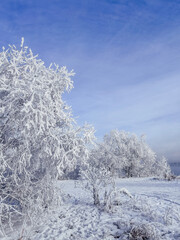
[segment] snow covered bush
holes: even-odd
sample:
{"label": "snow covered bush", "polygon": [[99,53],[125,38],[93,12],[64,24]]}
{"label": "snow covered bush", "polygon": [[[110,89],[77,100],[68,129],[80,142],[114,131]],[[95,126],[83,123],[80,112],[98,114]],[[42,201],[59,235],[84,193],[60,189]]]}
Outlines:
{"label": "snow covered bush", "polygon": [[[103,159],[99,152],[96,148],[91,151],[87,161],[81,166],[81,180],[83,180],[82,184],[84,188],[92,193],[94,204],[99,206],[102,205],[106,205],[107,201],[108,201],[108,197],[114,189],[114,181],[112,173],[106,168],[104,162],[103,164]],[[97,157],[101,158],[101,161],[97,161]]]}
{"label": "snow covered bush", "polygon": [[148,221],[142,221],[145,223],[139,223],[141,222],[137,220],[139,219],[132,219],[132,215],[130,221],[127,221],[126,217],[122,218],[124,217],[121,218],[117,221],[113,223],[117,228],[118,230],[114,236],[114,238],[117,238],[123,240],[162,240],[161,233],[156,225],[157,224],[146,222]]}
{"label": "snow covered bush", "polygon": [[75,128],[75,126],[69,137],[69,138],[65,144],[64,144],[66,155],[65,157],[68,158],[64,161],[68,163],[70,159],[71,160],[71,164],[67,164],[63,166],[59,169],[59,179],[68,179],[72,178],[73,179],[77,178],[79,171],[78,167],[79,167],[85,162],[89,155],[89,145],[93,142],[95,138],[94,133],[95,132],[94,127],[88,124],[83,125],[85,126]]}
{"label": "snow covered bush", "polygon": [[106,159],[104,156],[104,152],[99,150],[101,146],[100,145],[96,145],[96,147],[95,147],[90,151],[89,156],[86,161],[85,160],[80,170],[81,176],[80,182],[81,181],[82,181],[80,185],[90,192],[93,200],[94,205],[95,205],[108,212],[109,212],[113,211],[113,207],[119,202],[122,195],[126,195],[131,198],[132,197],[128,190],[124,188],[120,189],[116,189],[115,186],[114,176],[110,170],[110,168],[107,168],[106,163]]}
{"label": "snow covered bush", "polygon": [[86,125],[83,129],[75,126],[70,107],[68,107],[62,99],[62,94],[66,91],[70,91],[73,86],[71,78],[75,73],[67,71],[66,67],[60,67],[57,65],[51,65],[47,68],[42,60],[37,58],[28,47],[24,46],[24,42],[22,38],[21,48],[17,49],[15,46],[11,46],[6,51],[4,47],[0,55],[0,225],[3,235],[9,227],[13,230],[15,224],[22,224],[24,229],[26,225],[34,224],[52,205],[57,203],[57,197],[55,188],[53,183],[65,170],[73,168],[77,159],[86,157],[86,145],[94,131]]}
{"label": "snow covered bush", "polygon": [[132,226],[130,230],[129,229],[128,239],[131,240],[156,240],[161,239],[160,236],[159,232],[155,227],[154,225],[150,224],[143,224],[139,225],[136,225]]}

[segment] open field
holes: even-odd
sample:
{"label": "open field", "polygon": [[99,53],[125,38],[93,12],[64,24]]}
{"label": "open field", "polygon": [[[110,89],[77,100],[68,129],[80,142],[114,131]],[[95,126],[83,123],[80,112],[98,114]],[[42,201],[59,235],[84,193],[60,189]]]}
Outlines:
{"label": "open field", "polygon": [[132,199],[122,194],[110,212],[103,211],[102,209],[94,206],[90,193],[76,186],[73,181],[59,181],[58,187],[64,194],[64,203],[48,218],[42,221],[42,225],[36,229],[30,235],[29,239],[34,240],[41,240],[45,239],[50,240],[91,240],[134,239],[166,239],[171,240],[175,239],[180,240],[180,180],[170,181],[164,181],[147,178],[140,179],[134,178],[129,179],[120,179],[116,180],[116,189],[125,188],[133,195]]}

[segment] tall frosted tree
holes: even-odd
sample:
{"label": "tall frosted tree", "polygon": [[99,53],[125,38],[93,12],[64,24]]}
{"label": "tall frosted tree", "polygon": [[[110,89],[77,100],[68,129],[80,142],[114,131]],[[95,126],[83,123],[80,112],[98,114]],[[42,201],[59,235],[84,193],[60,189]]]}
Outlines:
{"label": "tall frosted tree", "polygon": [[62,99],[62,94],[66,91],[71,91],[73,84],[71,78],[74,74],[72,71],[68,72],[66,68],[53,65],[46,67],[43,61],[37,58],[28,47],[24,46],[23,38],[20,49],[18,49],[14,46],[10,46],[6,51],[5,47],[0,54],[0,164],[0,200],[1,204],[0,213],[0,224],[4,233],[3,224],[7,222],[12,229],[15,222],[17,223],[17,215],[21,224],[28,224],[35,221],[40,214],[45,212],[57,199],[53,185],[53,181],[62,173],[64,169],[73,168],[77,158],[86,156],[86,144],[90,139],[93,132],[88,126],[81,128],[76,127],[73,120],[70,107],[68,107]]}

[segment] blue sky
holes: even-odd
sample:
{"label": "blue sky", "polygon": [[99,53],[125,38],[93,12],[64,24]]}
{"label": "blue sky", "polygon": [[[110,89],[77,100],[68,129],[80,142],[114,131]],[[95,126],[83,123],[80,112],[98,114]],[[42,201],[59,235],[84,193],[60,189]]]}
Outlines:
{"label": "blue sky", "polygon": [[25,37],[25,43],[48,65],[52,62],[67,66],[69,70],[73,69],[76,73],[74,79],[74,88],[71,93],[63,96],[71,106],[79,124],[86,122],[93,124],[96,129],[96,136],[100,138],[112,129],[122,129],[139,134],[146,134],[148,143],[159,153],[165,155],[171,161],[180,161],[180,1],[169,0],[53,0],[0,0],[0,46],[7,46],[11,44],[20,45],[21,37]]}

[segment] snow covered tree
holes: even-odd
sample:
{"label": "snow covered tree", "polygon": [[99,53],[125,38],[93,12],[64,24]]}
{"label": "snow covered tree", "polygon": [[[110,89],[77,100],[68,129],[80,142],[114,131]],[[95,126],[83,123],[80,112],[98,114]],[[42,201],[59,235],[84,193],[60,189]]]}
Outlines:
{"label": "snow covered tree", "polygon": [[102,143],[96,147],[96,157],[97,161],[104,165],[108,171],[109,171],[115,176],[124,177],[136,177],[159,176],[163,176],[167,179],[171,174],[171,170],[169,165],[164,157],[162,158],[158,157],[157,155],[150,147],[146,142],[144,136],[139,137],[134,134],[129,133],[124,131],[112,130],[110,133],[105,135]]}
{"label": "snow covered tree", "polygon": [[150,176],[152,173],[153,164],[155,163],[156,159],[156,155],[146,143],[143,136],[139,138],[134,134],[123,131],[114,130],[104,136],[104,140],[99,149],[99,152],[104,152],[104,162],[109,170],[115,175],[120,177],[124,175],[127,177],[131,177]]}
{"label": "snow covered tree", "polygon": [[93,132],[87,125],[83,128],[76,127],[72,117],[71,110],[62,99],[62,94],[66,91],[70,91],[73,86],[71,78],[75,73],[67,71],[66,67],[60,67],[57,65],[51,65],[47,68],[42,60],[37,58],[28,47],[24,46],[24,41],[22,38],[21,48],[17,49],[14,45],[7,50],[3,49],[0,55],[0,164],[0,199],[1,203],[0,218],[0,225],[4,232],[3,226],[8,222],[11,229],[18,220],[21,224],[28,225],[35,222],[39,217],[41,213],[44,214],[57,200],[56,192],[53,184],[59,175],[63,174],[64,169],[72,169],[77,159],[86,156],[86,145],[90,138]]}
{"label": "snow covered tree", "polygon": [[170,166],[167,161],[167,160],[164,156],[162,157],[158,157],[153,167],[153,168],[154,175],[158,176],[158,177],[166,179],[171,180],[172,176],[173,177]]}

